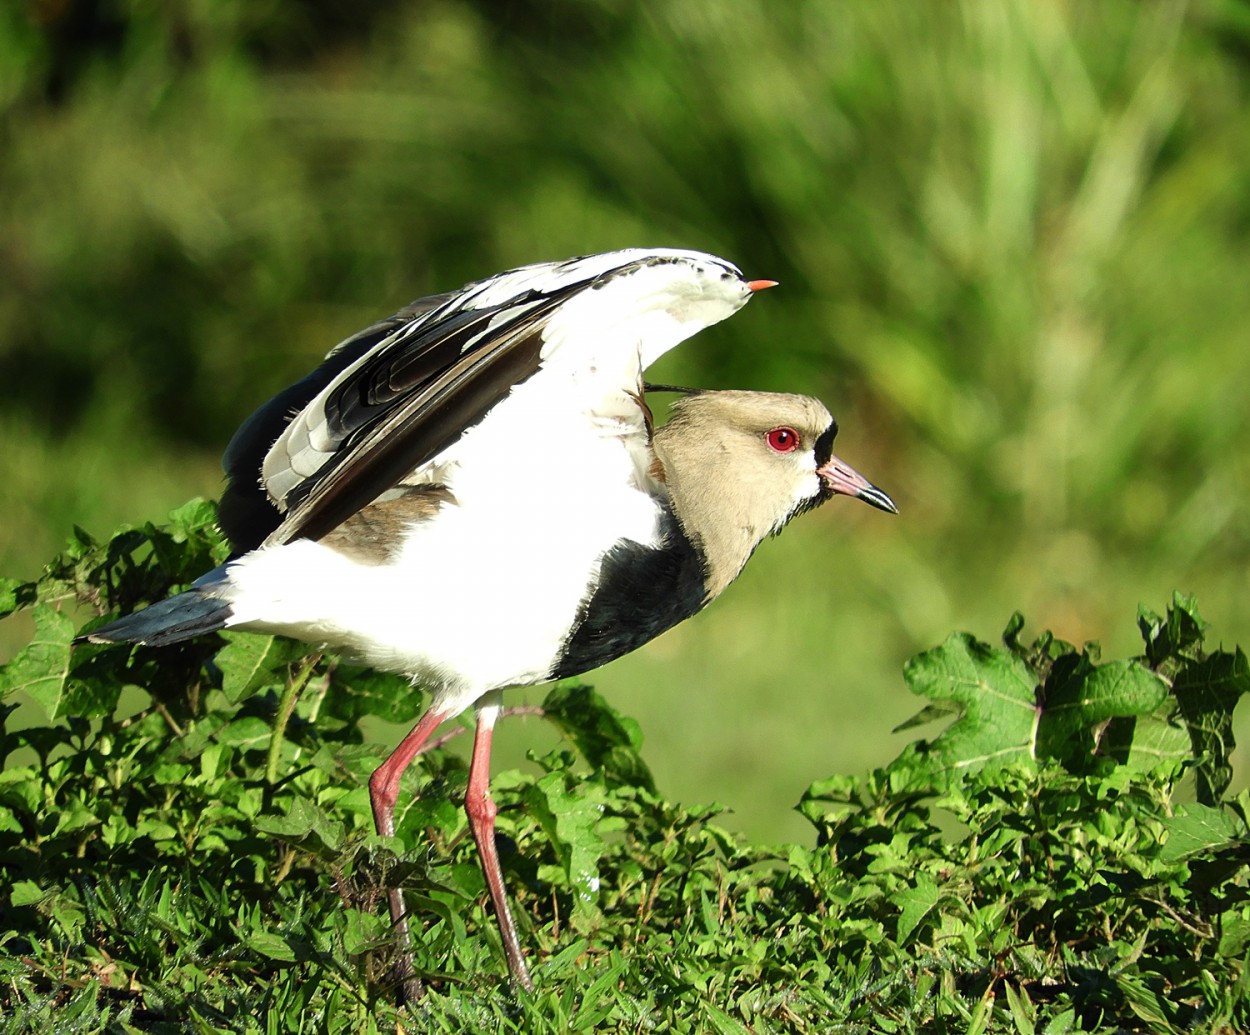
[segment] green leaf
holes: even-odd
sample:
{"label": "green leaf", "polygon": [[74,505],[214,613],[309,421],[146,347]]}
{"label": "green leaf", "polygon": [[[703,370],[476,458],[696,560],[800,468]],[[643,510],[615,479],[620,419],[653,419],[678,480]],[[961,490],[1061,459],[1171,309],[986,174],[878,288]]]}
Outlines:
{"label": "green leaf", "polygon": [[563,874],[573,895],[575,921],[583,921],[597,915],[601,880],[599,864],[605,850],[605,841],[598,829],[605,813],[606,789],[601,782],[576,780],[570,784],[567,770],[557,770],[543,776],[526,796],[532,812],[544,827],[561,863]]}
{"label": "green leaf", "polygon": [[310,653],[309,646],[286,637],[246,633],[222,633],[227,643],[216,655],[215,660],[222,673],[222,689],[229,701],[237,704],[264,688],[286,683],[290,663]]}
{"label": "green leaf", "polygon": [[1164,828],[1168,833],[1168,838],[1161,851],[1161,857],[1166,861],[1174,861],[1222,847],[1245,834],[1236,821],[1222,809],[1201,804],[1184,804],[1177,807],[1173,816],[1165,818],[1162,822]]}
{"label": "green leaf", "polygon": [[386,947],[393,944],[394,938],[389,919],[384,919],[382,915],[353,908],[346,908],[344,912],[343,945],[344,951],[350,955],[358,955],[369,950]]}
{"label": "green leaf", "polygon": [[1237,648],[1233,653],[1218,652],[1203,660],[1184,663],[1174,678],[1173,691],[1182,717],[1187,726],[1199,763],[1196,769],[1198,799],[1203,803],[1216,804],[1232,780],[1231,757],[1236,746],[1233,731],[1233,714],[1242,696],[1250,692],[1250,664],[1241,649]]}
{"label": "green leaf", "polygon": [[67,713],[63,707],[70,667],[74,624],[68,616],[46,603],[38,603],[32,608],[36,630],[31,642],[0,670],[0,697],[21,691],[26,693],[39,704],[50,718],[58,718]]}
{"label": "green leaf", "polygon": [[270,932],[259,932],[246,938],[245,943],[249,948],[269,958],[283,962],[295,962],[296,955],[291,945],[285,938]]}
{"label": "green leaf", "polygon": [[[1044,632],[1029,648],[1019,642],[1022,620],[1016,613],[1004,633],[1008,651],[997,650],[964,634],[953,636],[943,646],[916,656],[904,668],[911,689],[936,701],[898,729],[906,729],[956,710],[957,719],[931,742],[917,741],[892,764],[891,771],[923,780],[1020,760],[1031,764],[1052,759],[1077,772],[1110,762],[1147,770],[1160,767],[1175,774],[1194,752],[1181,728],[1168,715],[1173,689],[1166,678],[1134,659],[1097,663],[1097,646],[1088,643],[1084,653]],[[1188,661],[1169,663],[1181,672],[1175,690],[1187,703],[1191,737],[1202,731],[1210,762],[1199,770],[1202,800],[1214,800],[1228,783],[1227,759],[1232,747],[1231,710],[1249,682],[1244,656],[1238,664]],[[1160,634],[1183,637],[1197,630],[1197,618],[1181,606],[1157,623]]]}
{"label": "green leaf", "polygon": [[16,611],[30,606],[35,600],[37,596],[37,584],[17,579],[7,578],[0,578],[0,618],[6,617]]}
{"label": "green leaf", "polygon": [[1005,981],[1002,986],[1004,991],[1016,1030],[1021,1035],[1034,1035],[1036,1028],[1036,1008],[1029,997],[1023,986],[1018,987],[1009,981]]}
{"label": "green leaf", "polygon": [[915,656],[903,668],[911,691],[958,710],[958,718],[931,742],[920,746],[921,753],[947,771],[1001,765],[1034,758],[1037,718],[1036,679],[1022,660],[1011,653],[977,641],[967,633],[953,634],[943,645]]}
{"label": "green leaf", "polygon": [[273,732],[270,724],[256,716],[246,716],[224,726],[216,735],[217,739],[223,743],[246,750],[267,749],[272,739]]}
{"label": "green leaf", "polygon": [[1152,668],[1161,668],[1169,661],[1200,657],[1207,624],[1198,613],[1194,596],[1174,593],[1172,604],[1168,609],[1166,617],[1161,617],[1143,605],[1139,607],[1138,625],[1145,643],[1147,659]]}
{"label": "green leaf", "polygon": [[425,706],[426,696],[405,677],[337,662],[331,669],[331,679],[321,708],[324,714],[349,722],[355,722],[364,716],[372,716],[393,723],[412,722],[419,716]]}
{"label": "green leaf", "polygon": [[170,531],[176,535],[193,536],[209,533],[213,538],[220,538],[217,528],[217,506],[215,502],[201,498],[194,498],[168,512]]}
{"label": "green leaf", "polygon": [[750,1029],[711,1003],[703,1002],[702,1007],[707,1017],[712,1023],[718,1035],[751,1035]]}
{"label": "green leaf", "polygon": [[37,904],[48,894],[35,882],[31,880],[22,880],[14,883],[9,898],[10,904],[15,908]]}
{"label": "green leaf", "polygon": [[1160,714],[1113,719],[1107,726],[1098,745],[1099,756],[1114,759],[1135,770],[1143,772],[1160,771],[1170,772],[1175,777],[1193,757],[1190,736],[1184,727],[1177,722]]}
{"label": "green leaf", "polygon": [[579,752],[594,769],[601,770],[610,784],[634,786],[650,791],[656,790],[652,774],[641,756],[642,734],[636,722],[623,717],[589,686],[557,684],[547,695],[543,704],[544,714],[575,746]]}
{"label": "green leaf", "polygon": [[336,852],[340,847],[346,832],[343,823],[333,818],[306,798],[294,798],[285,815],[265,815],[257,817],[254,822],[257,829],[273,835],[306,850]]}
{"label": "green leaf", "polygon": [[955,703],[936,703],[926,706],[906,720],[893,727],[891,733],[898,733],[923,726],[933,722],[960,715],[962,709]]}
{"label": "green leaf", "polygon": [[83,678],[78,675],[78,665],[71,665],[71,677],[67,680],[59,705],[59,716],[73,716],[79,718],[101,718],[112,714],[117,705],[122,687],[121,682],[113,675],[93,666],[90,672]]}
{"label": "green leaf", "polygon": [[1145,980],[1137,975],[1122,973],[1115,976],[1116,983],[1128,1002],[1131,1010],[1153,1027],[1153,1031],[1170,1035],[1180,1035],[1181,1029],[1172,1023],[1171,1014],[1174,1008],[1162,995]]}
{"label": "green leaf", "polygon": [[1075,1010],[1069,1009],[1055,1013],[1043,1031],[1044,1035],[1066,1035],[1076,1029],[1077,1020]]}
{"label": "green leaf", "polygon": [[1217,951],[1226,958],[1244,960],[1250,944],[1250,905],[1243,904],[1239,907],[1226,910],[1221,914],[1219,924],[1220,936]]}
{"label": "green leaf", "polygon": [[225,552],[225,545],[216,524],[216,507],[210,501],[195,499],[172,511],[169,516],[169,523],[163,526],[148,523],[143,526],[142,532],[167,580],[177,585],[185,585],[214,567]]}
{"label": "green leaf", "polygon": [[1160,677],[1135,661],[1125,660],[1094,666],[1082,657],[1064,666],[1057,665],[1043,691],[1044,698],[1038,732],[1038,754],[1071,765],[1078,765],[1094,753],[1092,730],[1114,718],[1149,715],[1168,697],[1168,687]]}
{"label": "green leaf", "polygon": [[891,901],[899,907],[896,936],[899,943],[905,942],[915,929],[933,910],[944,896],[934,881],[925,873],[916,873],[914,885],[903,889],[891,897]]}

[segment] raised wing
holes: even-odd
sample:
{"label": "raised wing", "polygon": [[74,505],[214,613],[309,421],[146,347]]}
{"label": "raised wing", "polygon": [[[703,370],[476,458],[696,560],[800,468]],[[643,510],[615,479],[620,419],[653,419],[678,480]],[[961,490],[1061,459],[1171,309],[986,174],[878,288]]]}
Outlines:
{"label": "raised wing", "polygon": [[262,407],[240,429],[227,450],[225,464],[231,483],[222,501],[221,524],[238,552],[303,537],[320,538],[444,452],[518,385],[549,365],[574,374],[607,368],[607,384],[621,397],[649,362],[697,330],[727,316],[745,303],[750,291],[735,266],[700,252],[632,250],[520,268],[414,304],[335,347],[321,367]]}

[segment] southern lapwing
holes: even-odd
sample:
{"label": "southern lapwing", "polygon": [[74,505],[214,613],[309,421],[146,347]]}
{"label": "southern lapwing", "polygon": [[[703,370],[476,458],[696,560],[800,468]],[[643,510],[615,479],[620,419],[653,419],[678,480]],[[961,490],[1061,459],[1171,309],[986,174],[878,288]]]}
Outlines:
{"label": "southern lapwing", "polygon": [[[220,522],[236,554],[185,592],[85,634],[86,641],[163,645],[223,628],[269,631],[335,649],[381,669],[403,673],[432,696],[427,712],[369,780],[377,831],[391,836],[400,777],[439,725],[473,706],[478,718],[465,801],[513,980],[532,988],[506,896],[494,840],[495,807],[488,790],[490,746],[503,690],[584,673],[633,650],[706,606],[734,580],[758,544],[797,515],[841,493],[893,513],[891,499],[831,453],[837,426],[824,406],[805,396],[731,391],[690,392],[676,401],[667,424],[653,428],[641,374],[648,365],[689,336],[733,314],[770,281],[747,281],[730,262],[694,251],[635,249],[525,267],[418,301],[336,346],[318,369],[262,406],[241,427],[227,448]],[[416,994],[402,896],[391,888],[390,906],[402,947],[399,971],[407,995]]]}

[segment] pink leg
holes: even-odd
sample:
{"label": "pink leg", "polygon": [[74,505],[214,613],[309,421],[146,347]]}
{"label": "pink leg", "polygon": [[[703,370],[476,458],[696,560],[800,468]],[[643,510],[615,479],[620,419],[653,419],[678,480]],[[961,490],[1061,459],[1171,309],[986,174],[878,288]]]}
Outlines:
{"label": "pink leg", "polygon": [[[402,775],[434,731],[446,719],[446,713],[427,711],[394,751],[373,773],[369,782],[371,805],[377,831],[381,836],[394,836],[394,812]],[[399,951],[394,970],[404,999],[414,1003],[422,994],[421,981],[415,976],[410,933],[401,892],[398,888],[388,888],[388,899]]]}
{"label": "pink leg", "polygon": [[489,793],[489,764],[493,727],[501,709],[499,693],[495,693],[485,699],[488,703],[480,706],[465,801],[465,807],[473,835],[478,848],[487,885],[500,929],[504,950],[513,981],[528,991],[533,991],[533,985],[521,947],[507,899],[495,841],[495,820],[498,810]]}

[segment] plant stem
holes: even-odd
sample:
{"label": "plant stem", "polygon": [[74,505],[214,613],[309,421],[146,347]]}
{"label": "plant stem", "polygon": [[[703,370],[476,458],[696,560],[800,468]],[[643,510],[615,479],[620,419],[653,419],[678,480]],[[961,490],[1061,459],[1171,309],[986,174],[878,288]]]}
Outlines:
{"label": "plant stem", "polygon": [[277,781],[281,747],[286,729],[301,692],[306,685],[321,654],[315,653],[305,658],[283,690],[279,705],[267,758],[266,773],[266,782],[272,785]]}

